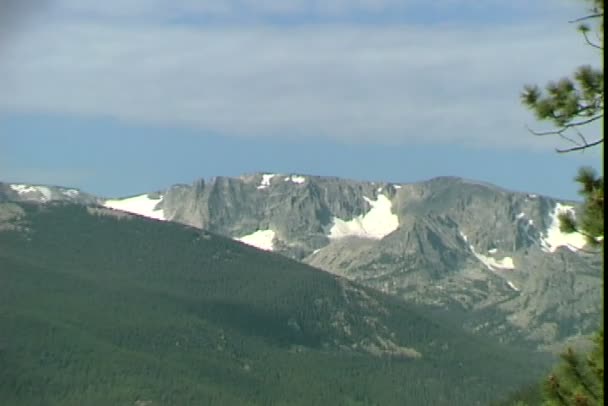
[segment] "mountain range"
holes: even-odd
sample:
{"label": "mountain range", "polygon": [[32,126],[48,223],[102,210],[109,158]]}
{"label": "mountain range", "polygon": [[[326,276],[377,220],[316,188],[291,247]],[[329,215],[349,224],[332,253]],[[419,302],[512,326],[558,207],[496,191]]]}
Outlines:
{"label": "mountain range", "polygon": [[38,185],[0,184],[0,200],[44,202],[58,200],[98,206],[160,220],[181,223],[294,259],[410,302],[429,306],[450,316],[469,331],[492,337],[500,342],[513,343],[543,350],[557,350],[566,343],[582,340],[596,329],[600,318],[601,280],[601,255],[585,247],[583,235],[562,233],[559,228],[558,214],[577,211],[577,203],[534,194],[509,191],[490,184],[452,177],[442,177],[416,183],[369,182],[294,174],[255,173],[238,177],[218,177],[198,180],[189,185],[173,185],[164,190],[117,198],[98,197],[74,189]]}

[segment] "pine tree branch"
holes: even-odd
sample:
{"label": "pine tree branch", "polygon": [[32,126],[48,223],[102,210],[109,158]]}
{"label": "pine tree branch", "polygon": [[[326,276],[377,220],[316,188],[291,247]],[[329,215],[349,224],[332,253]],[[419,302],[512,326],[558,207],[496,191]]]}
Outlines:
{"label": "pine tree branch", "polygon": [[527,130],[532,134],[536,136],[556,135],[565,140],[574,144],[578,147],[583,147],[583,146],[573,139],[565,135],[564,133],[567,129],[553,130],[542,132],[538,132],[534,130],[533,130],[526,126]]}
{"label": "pine tree branch", "polygon": [[[603,114],[599,114],[590,118],[569,123],[562,126],[558,129],[546,131],[536,131],[526,126],[527,130],[532,134],[536,136],[541,136],[556,135],[565,140],[575,145],[574,147],[563,149],[556,148],[557,153],[565,153],[587,149],[599,145],[603,143],[603,137],[595,141],[589,142],[587,140],[584,136],[578,129],[579,126],[586,125],[603,118]],[[579,142],[570,137],[569,137],[564,133],[569,130],[575,130],[581,142]],[[558,117],[553,114],[553,118],[555,119]]]}
{"label": "pine tree branch", "polygon": [[[603,37],[597,32],[595,32],[595,36],[598,43],[603,43]],[[602,49],[603,51],[603,46]]]}
{"label": "pine tree branch", "polygon": [[565,125],[562,127],[569,128],[576,127],[592,123],[593,122],[599,120],[603,118],[603,113],[592,117],[588,119],[575,122],[572,122]]}
{"label": "pine tree branch", "polygon": [[582,142],[582,145],[588,145],[588,142],[586,138],[581,132],[578,128],[574,128],[575,131],[579,137]]}
{"label": "pine tree branch", "polygon": [[[550,123],[552,131],[535,131],[527,128],[534,136],[557,136],[570,143],[570,148],[556,149],[558,153],[581,151],[603,144],[604,140],[603,128],[593,135],[590,142],[584,134],[581,127],[598,121],[603,124],[604,96],[604,68],[596,69],[588,65],[582,65],[571,76],[547,84],[542,91],[537,85],[526,85],[521,95],[521,102],[536,114],[536,119]],[[571,349],[563,355],[564,365],[548,377],[544,384],[545,406],[587,406],[604,404],[603,323],[600,335],[586,365]],[[576,180],[584,186],[580,193],[585,199],[581,217],[576,221],[573,214],[567,217],[560,217],[560,230],[566,233],[578,233],[585,238],[587,245],[578,251],[593,254],[603,253],[604,226],[603,177],[598,177],[592,172],[581,171]],[[578,29],[587,45],[603,54],[604,44],[604,0],[587,0],[590,5],[582,17],[569,21],[569,23],[578,23]]]}
{"label": "pine tree branch", "polygon": [[582,17],[578,18],[574,20],[568,21],[570,23],[575,23],[579,22],[584,21],[595,18],[603,18],[604,14],[603,12],[601,13],[596,13],[592,14]]}
{"label": "pine tree branch", "polygon": [[602,144],[604,140],[603,138],[590,142],[589,143],[586,139],[578,129],[574,128],[582,142],[583,143],[579,142],[572,138],[565,135],[566,131],[573,128],[569,126],[565,126],[559,129],[541,132],[536,131],[526,126],[527,130],[532,134],[536,136],[541,136],[556,135],[565,140],[575,145],[575,147],[567,148],[564,149],[556,148],[556,152],[561,153],[566,153],[570,152],[583,150]]}
{"label": "pine tree branch", "polygon": [[[565,153],[583,150],[592,147],[602,144],[604,141],[603,137],[593,142],[578,146],[565,149],[556,149],[556,152],[561,153]],[[562,136],[562,138],[566,138],[564,137]]]}
{"label": "pine tree branch", "polygon": [[568,370],[571,372],[576,382],[580,384],[583,390],[595,400],[597,400],[598,396],[593,389],[589,383],[587,378],[584,373],[581,369],[580,363],[576,355],[570,347],[567,353],[563,356],[569,368]]}
{"label": "pine tree branch", "polygon": [[[598,111],[603,111],[603,94],[600,94],[595,101],[589,104],[581,104],[576,111],[572,112],[568,117],[578,117],[587,119],[590,115],[582,114],[592,110],[592,114]],[[552,112],[551,116],[553,120],[563,119],[562,117],[557,115],[553,112]],[[581,123],[577,125],[582,125]]]}
{"label": "pine tree branch", "polygon": [[587,33],[586,32],[582,32],[583,36],[587,44],[594,48],[602,50],[604,49],[603,46],[598,45],[590,40]]}
{"label": "pine tree branch", "polygon": [[[530,132],[534,135],[538,136],[555,135],[560,135],[569,129],[580,126],[586,125],[603,118],[603,114],[599,114],[588,119],[569,123],[562,126],[559,129],[539,132],[532,130],[528,127],[527,127]],[[553,119],[557,119],[557,116],[553,115]]]}
{"label": "pine tree branch", "polygon": [[[576,233],[580,234],[586,238],[590,241],[593,241],[594,244],[598,244],[599,245],[603,240],[603,236],[601,236],[597,237],[591,234],[590,234],[576,226],[575,224],[571,224],[572,230],[567,232],[570,233]],[[601,250],[597,251],[594,251],[580,248],[580,249],[571,245],[567,245],[570,247],[586,253],[594,254],[601,253]]]}
{"label": "pine tree branch", "polygon": [[548,393],[548,395],[561,405],[568,406],[567,398],[561,392],[561,386],[558,378],[555,374],[551,374],[548,378],[546,382],[546,386]]}

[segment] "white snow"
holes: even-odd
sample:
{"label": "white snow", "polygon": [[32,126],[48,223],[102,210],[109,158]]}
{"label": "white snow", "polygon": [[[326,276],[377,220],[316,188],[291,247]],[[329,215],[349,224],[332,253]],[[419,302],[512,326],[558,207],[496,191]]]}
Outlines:
{"label": "white snow", "polygon": [[400,185],[393,185],[394,188],[397,189],[397,190],[402,188],[402,186]]}
{"label": "white snow", "polygon": [[20,194],[31,193],[35,192],[37,191],[36,187],[28,185],[18,184],[12,184],[11,183],[10,188]]}
{"label": "white snow", "polygon": [[264,189],[270,186],[270,183],[271,179],[275,177],[277,175],[273,174],[264,174],[263,173],[261,182],[257,189]]}
{"label": "white snow", "polygon": [[366,213],[347,221],[336,217],[333,218],[333,224],[329,232],[329,239],[338,239],[351,236],[364,238],[377,239],[381,239],[396,230],[399,226],[398,216],[392,213],[392,203],[385,195],[379,195],[375,201],[365,197],[363,198],[370,204],[371,209]]}
{"label": "white snow", "polygon": [[380,193],[381,193],[383,189],[381,188],[383,187],[379,187],[378,189],[377,187],[377,192]]}
{"label": "white snow", "polygon": [[[490,271],[501,270],[511,270],[515,269],[514,263],[512,257],[505,257],[501,259],[496,259],[492,257],[488,257],[481,254],[477,253],[473,245],[469,244],[469,248],[476,258],[486,266]],[[468,239],[466,235],[460,231],[461,236],[465,242],[468,242]],[[493,254],[492,250],[488,251]]]}
{"label": "white snow", "polygon": [[306,180],[306,178],[302,176],[296,175],[292,175],[284,178],[284,181],[290,181],[293,183],[299,184],[303,184]]}
{"label": "white snow", "polygon": [[[515,217],[519,220],[524,219],[526,215],[525,213],[521,212]],[[532,219],[528,219],[528,224],[529,226],[533,226],[534,225],[534,221]]]}
{"label": "white snow", "polygon": [[10,184],[10,188],[20,194],[36,193],[40,193],[42,196],[40,200],[44,202],[51,200],[52,194],[51,190],[47,187],[43,186],[35,186],[20,184]]}
{"label": "white snow", "polygon": [[141,195],[124,199],[106,200],[103,205],[106,207],[130,213],[142,215],[143,216],[160,220],[165,220],[163,209],[156,209],[155,207],[162,201],[163,197],[162,196],[155,199],[151,198],[146,194]]}
{"label": "white snow", "polygon": [[498,251],[497,250],[496,248],[491,248],[493,249],[489,249],[488,251],[489,252],[487,253],[494,254]]}
{"label": "white snow", "polygon": [[43,196],[43,201],[47,201],[51,200],[52,195],[51,191],[48,187],[40,186],[36,186],[36,188]]}
{"label": "white snow", "polygon": [[511,281],[507,281],[508,286],[512,288],[515,291],[519,292],[521,290],[515,286]]}
{"label": "white snow", "polygon": [[[25,195],[35,193],[34,197],[28,196],[31,198],[39,198],[41,202],[46,202],[52,200],[52,192],[50,188],[45,186],[39,186],[20,184],[12,184],[8,186],[16,192],[21,195]],[[75,189],[58,189],[62,194],[71,198],[77,197],[81,193]]]}
{"label": "white snow", "polygon": [[275,232],[269,229],[267,230],[259,230],[253,233],[236,239],[236,240],[263,250],[272,251],[274,248],[273,241],[275,237]]}
{"label": "white snow", "polygon": [[515,269],[514,263],[512,257],[505,257],[501,259],[497,259],[490,257],[485,256],[476,252],[472,246],[470,246],[471,250],[478,260],[488,267],[489,270],[493,271],[498,269],[501,270],[511,270]]}
{"label": "white snow", "polygon": [[557,203],[551,214],[552,222],[544,235],[541,235],[541,246],[543,251],[553,253],[560,247],[564,246],[568,248],[572,251],[576,251],[584,247],[586,243],[585,237],[581,234],[576,232],[572,233],[564,233],[560,231],[560,222],[558,216],[562,213],[569,213],[574,214],[574,207]]}

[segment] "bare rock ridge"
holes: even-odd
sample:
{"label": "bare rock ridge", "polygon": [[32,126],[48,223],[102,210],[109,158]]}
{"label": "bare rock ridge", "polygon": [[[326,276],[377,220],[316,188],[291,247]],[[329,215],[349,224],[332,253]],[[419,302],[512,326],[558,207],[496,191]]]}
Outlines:
{"label": "bare rock ridge", "polygon": [[24,184],[12,184],[0,182],[0,202],[6,201],[19,202],[30,202],[45,203],[51,201],[66,201],[85,204],[93,204],[100,203],[104,200],[83,192],[77,189],[57,186]]}
{"label": "bare rock ridge", "polygon": [[[411,184],[368,182],[293,174],[256,173],[235,178],[221,177],[197,181],[190,185],[174,185],[163,191],[120,199],[105,200],[78,192],[83,204],[100,203],[110,208],[126,211],[161,220],[175,221],[211,231],[262,249],[276,252],[397,296],[451,311],[471,330],[492,335],[502,341],[521,341],[545,349],[592,332],[600,318],[601,256],[585,251],[582,235],[560,233],[557,215],[564,211],[576,211],[576,204],[538,195],[508,191],[489,184],[451,177],[442,177]],[[78,200],[70,189],[35,186],[0,184],[0,199]]]}

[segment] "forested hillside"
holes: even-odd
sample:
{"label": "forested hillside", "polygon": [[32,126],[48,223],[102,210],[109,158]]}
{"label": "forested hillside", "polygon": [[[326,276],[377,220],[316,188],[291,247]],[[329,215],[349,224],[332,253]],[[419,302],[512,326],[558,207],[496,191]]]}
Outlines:
{"label": "forested hillside", "polygon": [[488,404],[541,375],[546,359],[504,347],[465,333],[445,319],[358,285],[275,254],[263,252],[231,240],[188,227],[64,203],[40,205],[4,204],[0,206],[0,313],[0,397],[2,405],[219,405],[252,404],[311,405],[318,404],[377,405],[410,404],[461,405]]}

